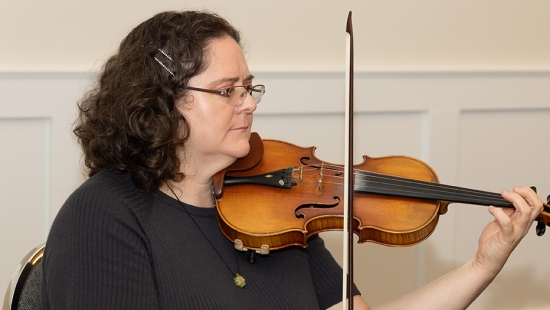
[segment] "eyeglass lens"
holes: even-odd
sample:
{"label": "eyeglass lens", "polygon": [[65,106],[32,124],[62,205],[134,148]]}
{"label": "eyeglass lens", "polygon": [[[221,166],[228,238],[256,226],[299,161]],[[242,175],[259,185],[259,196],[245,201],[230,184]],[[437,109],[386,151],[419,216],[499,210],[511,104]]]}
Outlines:
{"label": "eyeglass lens", "polygon": [[257,105],[259,103],[265,91],[265,87],[262,85],[257,85],[252,87],[242,86],[236,86],[233,90],[230,95],[229,101],[234,105],[239,105],[243,103],[248,93],[250,93]]}

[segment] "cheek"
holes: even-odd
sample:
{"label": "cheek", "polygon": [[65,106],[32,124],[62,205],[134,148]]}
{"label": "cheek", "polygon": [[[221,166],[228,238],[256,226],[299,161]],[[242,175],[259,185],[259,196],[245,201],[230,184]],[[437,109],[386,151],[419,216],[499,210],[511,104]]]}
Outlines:
{"label": "cheek", "polygon": [[222,143],[225,139],[231,125],[233,114],[223,109],[205,109],[203,110],[196,110],[188,116],[192,119],[190,119],[190,130],[191,134],[197,141],[197,143],[208,141],[208,145],[212,143],[217,144]]}
{"label": "cheek", "polygon": [[201,102],[189,102],[189,101],[179,106],[178,109],[182,115],[187,121],[191,130],[192,131],[207,122],[211,122],[211,116],[215,114],[209,112],[207,108],[206,110]]}
{"label": "cheek", "polygon": [[227,105],[222,105],[217,102],[214,102],[203,100],[198,96],[186,96],[178,106],[178,109],[187,121],[190,128],[191,136],[196,136],[198,139],[210,137],[214,134],[217,135],[222,134],[229,129],[234,115],[234,108]]}

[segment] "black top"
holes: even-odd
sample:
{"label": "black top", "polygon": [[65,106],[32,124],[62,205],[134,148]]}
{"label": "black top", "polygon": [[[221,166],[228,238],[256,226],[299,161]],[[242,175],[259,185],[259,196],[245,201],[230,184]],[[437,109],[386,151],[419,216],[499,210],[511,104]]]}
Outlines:
{"label": "black top", "polygon": [[[200,208],[182,204],[159,191],[149,195],[144,194],[135,187],[129,174],[118,174],[108,170],[103,170],[88,180],[70,196],[55,219],[47,241],[43,263],[42,304],[44,309],[275,309],[310,309],[327,308],[341,301],[341,285],[342,271],[325,247],[322,238],[310,237],[308,249],[294,248],[274,251],[264,257],[259,255],[254,265],[247,262],[243,254],[235,250],[232,243],[225,238],[218,227],[215,208]],[[247,283],[244,288],[237,287],[232,280],[237,271],[244,276]]]}

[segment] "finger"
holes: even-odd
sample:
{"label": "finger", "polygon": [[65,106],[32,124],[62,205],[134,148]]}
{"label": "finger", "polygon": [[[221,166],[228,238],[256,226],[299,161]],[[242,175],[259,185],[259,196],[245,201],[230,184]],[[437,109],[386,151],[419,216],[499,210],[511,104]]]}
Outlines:
{"label": "finger", "polygon": [[512,216],[516,211],[516,209],[514,208],[498,208],[501,209],[507,216],[512,217]]}
{"label": "finger", "polygon": [[[525,199],[521,195],[516,192],[503,191],[502,194],[503,197],[513,203],[516,210],[511,216],[512,221],[515,231],[523,236],[528,232],[534,220],[541,212],[534,211]],[[532,190],[528,188],[519,189],[521,188],[514,188],[514,191],[519,191],[525,194]]]}
{"label": "finger", "polygon": [[516,210],[514,217],[523,221],[528,221],[531,217],[531,213],[532,209],[524,198],[517,193],[513,192],[509,192],[504,189],[501,194],[503,198],[513,203]]}
{"label": "finger", "polygon": [[[539,196],[529,187],[519,187],[517,186],[512,190],[523,199],[528,206],[530,210],[529,219],[533,221],[540,215],[543,209],[543,203]],[[522,212],[526,212],[524,208]]]}
{"label": "finger", "polygon": [[493,206],[489,206],[488,210],[494,217],[498,223],[503,234],[506,238],[513,238],[514,232],[514,228],[513,226],[511,217],[505,213],[506,212],[501,209],[503,208],[498,208]]}
{"label": "finger", "polygon": [[538,211],[538,213],[542,212],[543,204],[543,202],[537,194],[537,193],[533,191],[530,187],[521,187],[518,186],[514,187],[513,191],[522,197],[523,197],[526,202],[532,207],[534,211]]}

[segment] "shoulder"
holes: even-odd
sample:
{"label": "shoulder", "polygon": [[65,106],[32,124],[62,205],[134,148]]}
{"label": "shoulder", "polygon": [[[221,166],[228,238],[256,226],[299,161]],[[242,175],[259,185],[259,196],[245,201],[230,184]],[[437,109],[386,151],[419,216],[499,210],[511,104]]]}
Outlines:
{"label": "shoulder", "polygon": [[130,174],[119,174],[105,168],[90,178],[71,194],[58,213],[51,228],[50,235],[62,232],[72,232],[78,234],[93,231],[98,232],[118,229],[122,226],[128,227],[135,231],[141,226],[139,218],[151,205],[149,195],[143,193],[134,185]]}
{"label": "shoulder", "polygon": [[124,197],[135,196],[141,195],[139,189],[133,184],[131,175],[128,173],[117,173],[108,169],[103,169],[84,182],[69,198],[66,202],[71,202],[75,199],[80,199],[84,198],[93,199],[101,199],[106,196],[110,198],[117,198],[124,199]]}
{"label": "shoulder", "polygon": [[93,251],[99,253],[107,247],[122,243],[127,246],[131,243],[134,248],[148,248],[148,241],[143,224],[144,210],[148,210],[152,204],[149,200],[149,196],[141,192],[133,183],[130,174],[118,174],[109,170],[103,170],[90,178],[71,194],[58,213],[50,229],[47,241],[46,256],[57,255],[61,256],[68,255],[75,256],[93,249]]}
{"label": "shoulder", "polygon": [[[48,299],[53,308],[59,308],[61,304],[82,306],[97,309],[106,309],[96,303],[123,302],[147,296],[146,301],[153,302],[156,295],[154,284],[149,241],[141,219],[144,213],[140,210],[146,209],[151,205],[148,200],[149,195],[144,194],[135,187],[130,174],[118,174],[108,170],[102,170],[82,184],[67,200],[58,213],[52,225],[46,244],[43,262],[43,300]],[[121,287],[130,287],[136,290],[120,290]],[[104,296],[97,299],[93,296]],[[133,293],[138,295],[129,297]]]}
{"label": "shoulder", "polygon": [[72,193],[63,206],[60,212],[77,208],[83,209],[94,212],[93,208],[100,209],[109,209],[113,211],[120,211],[120,206],[132,206],[142,201],[147,200],[148,195],[144,194],[135,186],[129,173],[120,174],[108,169],[104,169],[91,177]]}

